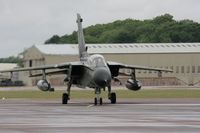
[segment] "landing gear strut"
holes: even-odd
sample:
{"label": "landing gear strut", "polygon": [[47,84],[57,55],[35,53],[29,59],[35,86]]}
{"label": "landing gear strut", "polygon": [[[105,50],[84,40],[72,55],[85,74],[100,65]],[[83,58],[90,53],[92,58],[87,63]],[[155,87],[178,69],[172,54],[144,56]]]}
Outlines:
{"label": "landing gear strut", "polygon": [[97,105],[99,102],[99,105],[102,105],[103,104],[103,100],[101,96],[100,98],[101,90],[100,88],[96,88],[95,92],[96,96],[94,99],[94,105]]}
{"label": "landing gear strut", "polygon": [[67,93],[63,93],[62,100],[62,104],[67,104],[68,102],[69,99],[70,101],[70,95],[71,89],[72,81],[70,80],[67,85]]}

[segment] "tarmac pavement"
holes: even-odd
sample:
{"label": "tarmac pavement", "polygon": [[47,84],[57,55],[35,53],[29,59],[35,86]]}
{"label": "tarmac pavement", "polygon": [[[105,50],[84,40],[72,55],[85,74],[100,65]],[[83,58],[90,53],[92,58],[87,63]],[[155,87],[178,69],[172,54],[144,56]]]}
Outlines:
{"label": "tarmac pavement", "polygon": [[200,133],[200,99],[129,99],[119,99],[120,103],[113,105],[107,103],[108,101],[101,106],[94,106],[90,101],[92,100],[73,100],[67,105],[62,105],[59,100],[50,100],[16,99],[5,99],[0,101],[0,133],[68,133],[116,133],[184,133]]}

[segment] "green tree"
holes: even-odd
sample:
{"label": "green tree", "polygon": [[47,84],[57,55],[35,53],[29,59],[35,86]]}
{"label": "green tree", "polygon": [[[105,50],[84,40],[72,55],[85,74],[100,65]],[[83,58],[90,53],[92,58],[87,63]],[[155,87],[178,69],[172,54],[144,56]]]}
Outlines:
{"label": "green tree", "polygon": [[52,43],[58,43],[60,39],[61,38],[57,35],[55,35],[49,39],[46,41],[45,40],[45,44]]}
{"label": "green tree", "polygon": [[22,59],[18,57],[10,56],[11,57],[4,58],[0,58],[0,63],[14,63],[19,64],[17,65],[22,67],[23,65],[23,60]]}
{"label": "green tree", "polygon": [[[111,23],[93,25],[86,28],[84,30],[85,39],[86,43],[136,43],[134,42],[143,43],[157,43],[184,42],[200,42],[200,24],[195,22],[191,20],[184,20],[178,21],[174,20],[172,15],[168,14],[163,14],[165,15],[158,16],[152,19],[146,20],[136,20],[132,19],[118,20]],[[53,37],[49,39],[45,42],[46,44],[51,43],[59,44],[66,43],[77,43],[77,33],[75,30],[72,34],[59,37],[58,35],[54,35]]]}

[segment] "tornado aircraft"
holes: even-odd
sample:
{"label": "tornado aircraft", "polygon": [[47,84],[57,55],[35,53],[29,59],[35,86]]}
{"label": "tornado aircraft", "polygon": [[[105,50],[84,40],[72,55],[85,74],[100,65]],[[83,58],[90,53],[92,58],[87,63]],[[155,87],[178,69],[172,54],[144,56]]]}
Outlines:
{"label": "tornado aircraft", "polygon": [[[33,67],[18,68],[9,70],[4,70],[0,71],[2,73],[8,72],[12,74],[13,72],[24,71],[30,71],[30,77],[35,77],[39,76],[42,78],[37,83],[38,88],[43,91],[51,91],[55,90],[51,86],[50,82],[47,80],[46,76],[50,75],[63,74],[67,76],[63,80],[67,83],[67,87],[66,91],[62,96],[62,104],[67,104],[70,99],[71,86],[74,85],[81,88],[90,88],[94,89],[95,93],[94,104],[97,105],[102,105],[103,101],[101,95],[101,90],[105,90],[108,91],[108,98],[112,104],[116,104],[116,93],[112,91],[111,86],[111,80],[116,80],[118,76],[122,74],[119,70],[122,69],[131,69],[131,75],[125,75],[130,77],[126,83],[126,87],[130,90],[136,91],[141,89],[141,84],[136,78],[135,70],[138,69],[143,70],[158,71],[158,73],[165,72],[172,72],[172,70],[155,68],[145,66],[131,65],[119,63],[118,62],[106,61],[103,55],[97,54],[89,55],[87,51],[88,47],[85,44],[84,36],[82,26],[83,19],[81,18],[80,14],[77,14],[77,18],[78,34],[78,43],[79,55],[80,61],[72,62],[65,62],[60,64],[43,66]],[[36,70],[40,70],[41,72],[37,74],[31,74],[31,72]]]}

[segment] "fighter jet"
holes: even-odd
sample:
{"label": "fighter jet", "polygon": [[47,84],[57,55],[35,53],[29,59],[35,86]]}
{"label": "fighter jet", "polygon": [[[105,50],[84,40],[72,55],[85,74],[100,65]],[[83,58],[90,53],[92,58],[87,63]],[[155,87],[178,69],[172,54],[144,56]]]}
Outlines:
{"label": "fighter jet", "polygon": [[[66,79],[65,77],[63,81],[67,82],[67,88],[65,93],[63,93],[62,100],[62,104],[67,104],[70,99],[71,86],[73,85],[77,86],[81,88],[90,88],[94,89],[96,96],[94,99],[94,105],[102,105],[103,101],[101,95],[101,90],[106,90],[107,88],[108,94],[108,98],[112,104],[116,104],[116,93],[111,91],[111,80],[116,80],[118,76],[122,74],[119,70],[122,69],[129,69],[132,71],[130,75],[123,74],[131,77],[127,81],[126,86],[129,90],[133,90],[135,91],[141,89],[141,84],[136,78],[135,70],[138,69],[143,70],[158,71],[158,73],[165,72],[171,72],[173,70],[148,67],[144,66],[130,65],[114,62],[108,61],[105,60],[104,56],[97,54],[89,55],[87,51],[88,47],[85,44],[84,36],[82,26],[83,19],[81,18],[80,14],[77,14],[78,36],[78,41],[79,55],[80,61],[74,62],[67,62],[60,64],[44,66],[34,67],[28,67],[9,70],[4,70],[0,71],[2,73],[7,72],[11,73],[21,71],[30,71],[30,77],[36,77],[38,76],[43,77],[37,83],[38,88],[43,91],[51,91],[55,89],[51,87],[51,83],[47,80],[46,76],[51,75],[62,74],[66,75]],[[41,70],[41,73],[37,74],[31,74],[31,72],[36,70]]]}

